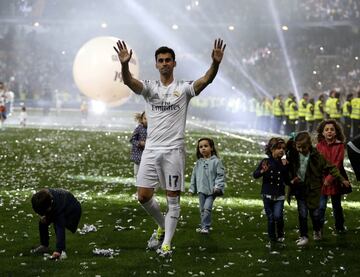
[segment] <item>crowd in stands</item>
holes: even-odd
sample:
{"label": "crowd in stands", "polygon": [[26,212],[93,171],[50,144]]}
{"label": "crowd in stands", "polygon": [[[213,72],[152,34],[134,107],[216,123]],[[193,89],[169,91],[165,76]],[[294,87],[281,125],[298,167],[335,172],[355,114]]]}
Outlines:
{"label": "crowd in stands", "polygon": [[325,21],[354,20],[360,20],[360,5],[359,1],[353,0],[303,0],[298,2],[299,8],[299,12],[301,19],[308,21]]}
{"label": "crowd in stands", "polygon": [[[211,93],[209,99],[200,99],[192,105],[199,107],[206,107],[216,102],[222,110],[225,106],[230,114],[249,109],[246,101],[254,96],[261,98],[264,94],[268,96],[274,96],[280,94],[287,95],[289,91],[296,92],[294,85],[300,94],[306,92],[316,96],[334,89],[347,94],[358,90],[359,86],[360,66],[360,46],[358,45],[359,35],[350,31],[346,35],[342,29],[320,30],[320,35],[311,29],[300,31],[284,33],[289,61],[285,60],[284,50],[281,46],[276,36],[269,39],[259,39],[254,35],[253,39],[244,40],[236,47],[230,47],[228,56],[234,61],[223,66],[222,74],[231,81],[239,92],[218,101],[219,96]],[[0,32],[0,81],[5,82],[7,87],[15,93],[15,101],[40,103],[55,106],[59,99],[63,104],[77,102],[76,106],[80,107],[81,97],[72,77],[72,68],[75,55],[81,44],[73,44],[70,33],[63,30],[56,34],[53,29],[47,32],[30,31],[25,26],[8,24]],[[302,21],[320,20],[327,21],[359,19],[359,2],[354,0],[305,0],[291,2],[293,9],[299,9],[298,13]],[[5,3],[0,3],[0,7],[4,8],[0,14],[4,15],[6,9],[15,16],[27,16],[34,10],[32,6],[36,1],[24,0],[12,1],[11,9]],[[140,60],[140,67],[143,76],[152,76],[154,72],[152,54],[146,54]],[[195,58],[208,60],[209,53],[203,53],[201,49],[191,54],[188,62]],[[64,39],[56,44],[71,45],[66,51],[56,47],[55,42],[60,35]],[[145,51],[150,52],[154,50],[152,45],[144,45]],[[44,13],[48,14],[52,10],[50,6],[44,6]],[[179,59],[182,63],[186,62],[187,57],[180,54]],[[193,13],[199,8],[190,1]],[[50,5],[60,5],[62,1],[55,1]],[[251,10],[255,8],[259,1],[253,6],[246,6]],[[294,80],[289,76],[292,69]],[[90,5],[95,5],[97,1],[91,1]],[[232,2],[226,0],[225,4]]]}
{"label": "crowd in stands", "polygon": [[[55,91],[60,92],[63,102],[72,101],[80,102],[80,95],[74,83],[72,76],[72,69],[74,54],[64,54],[55,51],[45,45],[42,45],[36,35],[30,34],[27,40],[19,41],[14,49],[10,49],[6,51],[0,51],[0,72],[1,80],[7,84],[8,88],[15,92],[15,99],[22,102],[31,100],[38,101],[46,101],[54,105],[57,97]],[[295,76],[299,93],[306,92],[317,95],[321,93],[326,93],[332,89],[339,89],[345,93],[352,92],[358,88],[360,72],[358,52],[359,48],[352,45],[334,48],[331,52],[327,46],[309,44],[305,41],[290,49],[289,48],[291,67]],[[236,112],[245,108],[242,104],[237,104],[237,100],[243,104],[245,99],[252,95],[262,95],[261,91],[249,82],[249,77],[270,95],[286,94],[290,91],[294,91],[289,74],[289,69],[286,65],[281,47],[275,44],[269,44],[259,48],[240,47],[238,56],[243,58],[232,66],[224,67],[223,71],[244,94],[232,96],[232,104],[226,104],[229,110]],[[153,71],[152,65],[153,61],[151,56],[148,60],[140,61],[142,66],[148,69],[141,68],[144,75],[149,74],[146,70]],[[248,73],[247,77],[239,70],[240,66]]]}
{"label": "crowd in stands", "polygon": [[[266,54],[257,55],[260,53],[258,49],[254,49],[248,55],[252,58],[243,60],[242,65],[253,79],[267,91],[274,95],[281,93],[286,93],[287,89],[295,90],[290,78],[290,70],[292,70],[296,80],[296,85],[299,91],[314,92],[325,92],[334,88],[338,88],[346,92],[356,89],[359,84],[360,68],[359,53],[359,47],[355,48],[351,45],[337,48],[330,54],[324,53],[327,46],[308,44],[308,42],[302,42],[287,51],[291,53],[289,57],[290,66],[287,66],[284,57],[284,51],[280,46],[274,45],[259,49],[262,51],[267,50]],[[247,82],[245,77],[238,83],[243,83]],[[254,52],[256,59],[254,59]]]}
{"label": "crowd in stands", "polygon": [[80,101],[74,98],[76,95],[71,96],[71,92],[74,88],[71,72],[72,66],[72,62],[71,58],[53,49],[43,41],[43,37],[35,32],[31,32],[27,34],[21,29],[17,31],[10,29],[7,35],[5,35],[2,41],[0,53],[0,75],[1,81],[5,82],[8,89],[14,92],[16,101],[23,102],[28,101],[37,102],[43,105],[54,105],[58,97],[60,91],[62,95],[63,101],[70,100]]}
{"label": "crowd in stands", "polygon": [[[249,2],[248,0],[223,0],[219,4],[224,9],[220,9],[216,6],[203,4],[206,1],[185,0],[168,3],[160,0],[150,2],[142,2],[141,5],[147,12],[160,16],[164,19],[169,20],[173,19],[172,11],[181,11],[191,13],[200,20],[204,22],[204,15],[217,15],[223,10],[225,17],[233,18],[237,21],[242,22],[246,21],[263,22],[268,20],[269,3],[262,0],[253,0]],[[100,1],[94,0],[81,1],[63,0],[43,1],[35,0],[16,0],[12,1],[2,1],[0,4],[0,15],[8,15],[28,17],[33,17],[42,16],[46,18],[61,19],[67,19],[82,16],[85,18],[95,17],[99,14],[108,14],[109,6],[113,9],[121,9],[126,5],[126,1],[118,1],[118,5],[114,5],[112,0],[107,0]],[[360,3],[356,0],[277,0],[272,2],[278,11],[281,20],[293,20],[309,22],[316,21],[331,21],[329,22],[339,21],[360,20]],[[159,13],[158,5],[166,6],[169,11],[167,14]],[[128,16],[124,18],[117,19],[127,21]],[[85,3],[87,9],[83,9]]]}

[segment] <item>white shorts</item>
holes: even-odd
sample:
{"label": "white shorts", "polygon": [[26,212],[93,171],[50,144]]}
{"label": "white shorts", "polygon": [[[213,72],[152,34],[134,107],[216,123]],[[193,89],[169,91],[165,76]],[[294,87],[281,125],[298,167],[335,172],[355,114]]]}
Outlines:
{"label": "white shorts", "polygon": [[139,170],[137,175],[136,186],[138,187],[151,188],[155,188],[159,185],[160,187],[169,191],[184,191],[185,188],[184,183],[185,157],[185,149],[157,150],[149,150],[145,149],[142,154]]}

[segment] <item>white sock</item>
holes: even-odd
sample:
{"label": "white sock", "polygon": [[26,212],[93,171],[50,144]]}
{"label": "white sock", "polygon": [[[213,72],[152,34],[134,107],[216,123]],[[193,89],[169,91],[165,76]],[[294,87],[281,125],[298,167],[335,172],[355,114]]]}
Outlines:
{"label": "white sock", "polygon": [[177,224],[180,214],[180,204],[179,202],[180,196],[172,197],[167,196],[168,210],[168,211],[165,217],[165,235],[163,243],[163,245],[166,244],[171,245],[171,241],[175,232]]}
{"label": "white sock", "polygon": [[160,227],[163,229],[165,228],[165,219],[162,213],[159,205],[157,201],[156,201],[153,196],[149,201],[143,204],[142,205],[142,206],[149,215],[152,216],[155,221],[158,225]]}

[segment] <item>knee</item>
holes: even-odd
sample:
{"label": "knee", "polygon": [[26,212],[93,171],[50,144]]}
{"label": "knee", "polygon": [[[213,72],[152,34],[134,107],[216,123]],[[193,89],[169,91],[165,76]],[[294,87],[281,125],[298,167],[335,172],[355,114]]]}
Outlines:
{"label": "knee", "polygon": [[150,200],[151,200],[151,197],[149,197],[146,195],[139,193],[138,193],[137,197],[139,202],[141,203],[139,204],[144,204]]}
{"label": "knee", "polygon": [[271,214],[272,215],[268,215],[267,218],[269,223],[273,223],[274,221],[275,220],[273,215]]}
{"label": "knee", "polygon": [[137,197],[138,201],[142,204],[144,204],[146,203],[152,199],[154,190],[153,189],[143,188],[139,188],[138,186],[137,193]]}
{"label": "knee", "polygon": [[321,209],[316,209],[312,211],[311,212],[312,216],[315,218],[319,218],[321,213],[320,210]]}
{"label": "knee", "polygon": [[274,215],[274,220],[277,221],[281,221],[283,218],[283,211],[281,210],[277,210],[275,211],[273,217]]}
{"label": "knee", "polygon": [[273,215],[273,211],[272,210],[268,208],[264,208],[264,211],[267,218],[273,218],[274,216]]}

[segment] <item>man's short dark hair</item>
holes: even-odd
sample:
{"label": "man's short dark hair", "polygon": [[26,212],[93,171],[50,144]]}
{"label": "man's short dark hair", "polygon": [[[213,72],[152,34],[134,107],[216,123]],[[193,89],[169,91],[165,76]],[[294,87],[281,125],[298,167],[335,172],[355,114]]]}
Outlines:
{"label": "man's short dark hair", "polygon": [[37,192],[33,195],[31,200],[33,209],[36,213],[42,216],[46,214],[46,212],[51,205],[52,201],[52,197],[50,193],[45,189],[43,189]]}
{"label": "man's short dark hair", "polygon": [[352,99],[353,97],[353,93],[348,93],[350,94],[347,94],[346,100],[348,101]]}
{"label": "man's short dark hair", "polygon": [[174,62],[175,60],[175,54],[174,50],[168,47],[164,46],[163,46],[159,48],[155,51],[155,59],[157,62],[157,57],[159,54],[163,54],[170,53],[173,59]]}

